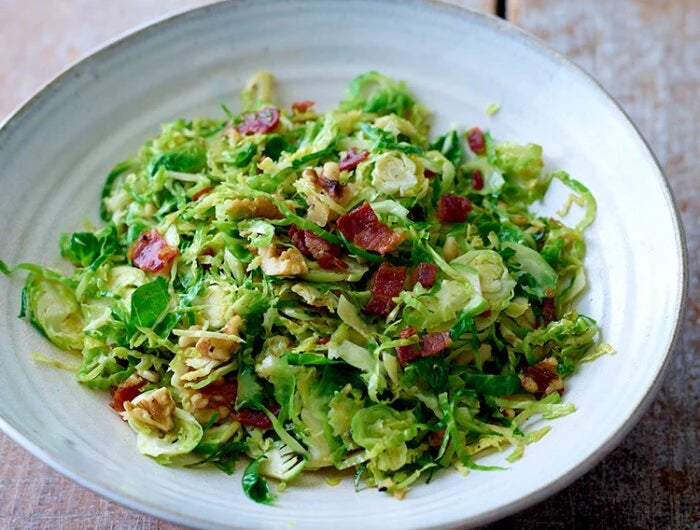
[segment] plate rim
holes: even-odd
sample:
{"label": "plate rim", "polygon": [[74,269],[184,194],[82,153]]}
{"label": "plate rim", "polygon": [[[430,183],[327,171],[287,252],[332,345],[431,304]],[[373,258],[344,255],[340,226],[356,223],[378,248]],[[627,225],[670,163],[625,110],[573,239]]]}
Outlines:
{"label": "plate rim", "polygon": [[[526,31],[507,20],[444,0],[410,0],[411,4],[425,9],[451,11],[458,16],[471,17],[517,40],[535,52],[546,56],[584,81],[618,112],[634,133],[643,150],[649,155],[664,193],[664,200],[672,215],[673,232],[680,250],[680,295],[676,312],[673,332],[667,345],[663,361],[646,393],[619,429],[601,443],[590,456],[573,467],[570,472],[542,486],[529,495],[474,516],[468,516],[425,528],[462,528],[483,525],[508,516],[541,502],[563,489],[589,471],[616,448],[640,420],[657,395],[673,358],[684,321],[689,281],[687,240],[677,201],[669,182],[653,150],[634,122],[620,104],[594,76],[538,37]],[[36,104],[64,82],[92,64],[98,63],[104,56],[130,44],[135,40],[188,17],[201,16],[203,12],[216,10],[250,2],[246,0],[218,0],[207,4],[171,13],[140,24],[98,45],[40,86],[37,90],[18,105],[0,122],[0,135],[9,134],[13,125]],[[0,429],[14,442],[42,462],[79,485],[104,498],[138,512],[181,525],[211,528],[227,528],[211,520],[161,507],[136,496],[116,491],[90,478],[86,474],[62,461],[60,455],[54,455],[46,451],[0,416]],[[389,5],[393,0],[373,0]]]}

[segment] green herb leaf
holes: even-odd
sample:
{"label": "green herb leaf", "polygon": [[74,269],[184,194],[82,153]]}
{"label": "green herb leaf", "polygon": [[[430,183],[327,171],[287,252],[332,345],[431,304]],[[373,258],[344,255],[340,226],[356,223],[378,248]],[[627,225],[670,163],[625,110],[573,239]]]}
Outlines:
{"label": "green herb leaf", "polygon": [[131,301],[131,323],[136,326],[148,328],[152,327],[167,308],[170,301],[170,297],[166,280],[161,275],[153,281],[138,287],[133,293]]}
{"label": "green herb leaf", "polygon": [[270,504],[275,498],[270,494],[266,479],[260,474],[259,469],[260,461],[266,458],[264,455],[253,460],[246,468],[242,477],[242,486],[244,491],[249,498],[258,503],[265,504]]}

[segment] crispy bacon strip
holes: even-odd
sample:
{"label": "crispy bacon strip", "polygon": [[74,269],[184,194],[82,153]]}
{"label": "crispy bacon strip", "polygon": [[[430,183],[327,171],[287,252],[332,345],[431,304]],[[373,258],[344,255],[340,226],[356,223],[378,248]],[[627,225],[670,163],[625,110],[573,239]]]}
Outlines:
{"label": "crispy bacon strip", "polygon": [[338,164],[341,171],[346,170],[354,169],[357,165],[368,157],[370,153],[367,151],[357,152],[356,148],[352,147],[350,150],[341,152],[340,157]]}
{"label": "crispy bacon strip", "polygon": [[540,306],[541,314],[537,319],[537,327],[546,326],[551,322],[557,320],[556,307],[555,301],[553,297],[546,297],[543,298]]}
{"label": "crispy bacon strip", "polygon": [[340,247],[324,240],[311,231],[298,228],[296,225],[291,225],[288,234],[293,244],[306,256],[312,258],[317,261],[322,268],[327,269],[348,269],[347,263],[340,258]]}
{"label": "crispy bacon strip", "polygon": [[468,213],[471,211],[472,207],[467,198],[451,194],[445,194],[440,197],[436,216],[440,221],[447,222],[462,222],[466,221]]}
{"label": "crispy bacon strip", "polygon": [[[395,347],[399,361],[403,365],[420,357],[427,357],[434,356],[450,346],[453,342],[447,330],[440,332],[430,332],[423,336],[418,344],[412,345]],[[400,332],[400,337],[405,339],[416,334],[415,328],[409,327]]]}
{"label": "crispy bacon strip", "polygon": [[377,252],[382,256],[391,251],[404,240],[404,235],[393,231],[385,224],[380,221],[369,204],[365,203],[363,205],[340,217],[337,222],[338,227],[345,237],[356,245],[366,250]]}
{"label": "crispy bacon strip", "polygon": [[[412,345],[400,346],[395,348],[399,361],[402,365],[414,360],[420,356],[420,344],[415,345],[411,344]],[[416,334],[416,329],[412,327],[408,327],[400,332],[400,338],[408,338]]]}
{"label": "crispy bacon strip", "polygon": [[291,107],[295,112],[303,113],[308,112],[310,108],[314,106],[315,102],[310,100],[301,101],[292,103]]}
{"label": "crispy bacon strip", "polygon": [[280,113],[278,109],[270,107],[256,111],[243,114],[241,117],[243,121],[235,127],[239,133],[249,135],[249,134],[262,133],[264,134],[272,132],[279,124]]}
{"label": "crispy bacon strip", "polygon": [[422,262],[412,271],[411,280],[412,284],[418,283],[418,282],[426,288],[431,287],[435,283],[437,276],[437,267],[433,263]]}
{"label": "crispy bacon strip", "polygon": [[400,294],[405,283],[407,270],[405,266],[393,266],[383,261],[374,276],[371,291],[372,295],[365,309],[367,313],[385,316],[396,306],[392,299]]}
{"label": "crispy bacon strip", "polygon": [[[236,412],[235,416],[237,421],[244,425],[250,426],[261,429],[266,430],[272,427],[272,423],[264,411],[246,408],[242,408]],[[276,404],[268,406],[268,408],[275,416],[279,414],[280,407]]]}
{"label": "crispy bacon strip", "polygon": [[432,332],[425,335],[422,339],[422,343],[421,356],[425,357],[434,356],[451,345],[453,341],[450,336],[449,331],[444,331],[440,332]]}
{"label": "crispy bacon strip", "polygon": [[142,232],[137,239],[131,246],[128,252],[128,256],[134,265],[144,271],[167,274],[169,271],[173,261],[179,254],[179,249],[170,247],[160,234],[155,228],[151,230]]}
{"label": "crispy bacon strip", "polygon": [[319,183],[325,192],[331,197],[336,200],[342,198],[343,194],[345,190],[345,186],[337,180],[330,179],[322,175],[319,179]]}
{"label": "crispy bacon strip", "polygon": [[112,400],[109,405],[117,412],[123,412],[124,408],[123,404],[127,401],[131,401],[141,393],[141,388],[146,385],[147,381],[139,377],[140,381],[134,382],[128,380],[121,383],[112,389]]}
{"label": "crispy bacon strip", "polygon": [[482,131],[479,128],[475,127],[467,131],[466,135],[469,146],[472,151],[473,152],[478,155],[482,155],[486,153],[486,143],[484,135]]}

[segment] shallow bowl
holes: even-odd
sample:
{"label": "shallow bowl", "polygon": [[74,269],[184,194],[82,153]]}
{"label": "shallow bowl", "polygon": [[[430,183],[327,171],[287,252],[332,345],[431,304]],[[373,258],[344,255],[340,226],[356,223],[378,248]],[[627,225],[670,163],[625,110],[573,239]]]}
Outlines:
{"label": "shallow bowl", "polygon": [[[642,137],[610,97],[585,73],[532,37],[495,18],[428,1],[235,1],[201,8],[146,27],[98,51],[54,80],[11,117],[0,130],[0,254],[8,264],[31,261],[62,268],[56,244],[59,233],[80,229],[85,219],[96,221],[100,189],[111,165],[129,156],[168,119],[220,114],[220,100],[235,108],[236,95],[252,72],[267,68],[278,78],[280,102],[313,99],[321,110],[334,106],[349,78],[371,68],[406,81],[416,97],[435,112],[435,131],[456,123],[490,129],[496,138],[543,144],[549,169],[565,169],[591,188],[598,201],[598,218],[586,234],[589,287],[578,307],[601,323],[604,337],[619,352],[584,366],[567,384],[566,397],[579,411],[552,423],[553,430],[538,443],[528,447],[523,459],[498,472],[441,473],[428,485],[415,486],[401,502],[369,488],[356,494],[349,478],[332,487],[319,475],[306,477],[280,495],[273,507],[256,505],[245,498],[238,481],[215,470],[187,470],[162,467],[137,453],[133,432],[106,407],[108,397],[79,386],[70,373],[33,362],[30,352],[60,355],[24,321],[17,319],[21,274],[0,283],[0,427],[25,448],[72,479],[106,497],[159,517],[200,527],[313,528],[461,527],[485,523],[543,499],[587,471],[617,444],[643,413],[658,386],[676,336],[684,295],[685,273],[683,235],[668,185]],[[556,190],[540,208],[553,212],[563,195]],[[484,108],[494,102],[502,105],[499,114],[487,118]],[[502,462],[502,455],[494,455],[485,462]]]}

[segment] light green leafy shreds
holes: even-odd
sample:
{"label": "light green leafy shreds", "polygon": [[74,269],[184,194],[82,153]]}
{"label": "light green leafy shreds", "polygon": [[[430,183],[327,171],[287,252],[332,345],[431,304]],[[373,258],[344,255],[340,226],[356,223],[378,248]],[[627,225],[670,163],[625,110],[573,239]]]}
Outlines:
{"label": "light green leafy shreds", "polygon": [[[439,468],[483,469],[474,459],[489,448],[515,447],[510,461],[521,457],[524,446],[542,437],[548,429],[528,430],[524,422],[536,414],[550,419],[574,411],[560,399],[564,377],[611,348],[598,344],[599,329],[594,320],[577,313],[572,303],[585,286],[583,229],[593,221],[596,204],[589,190],[563,172],[545,174],[541,146],[499,142],[484,132],[485,153],[474,154],[457,128],[428,142],[428,113],[402,83],[370,71],[352,80],[338,108],[320,114],[306,101],[287,111],[275,105],[271,74],[258,73],[243,91],[243,111],[237,115],[223,105],[227,118],[171,121],[131,159],[116,166],[106,180],[99,209],[105,228],[62,236],[60,253],[75,266],[68,277],[35,265],[20,265],[29,272],[22,298],[22,315],[58,347],[82,354],[76,379],[90,388],[113,390],[113,403],[137,433],[137,448],[162,463],[213,464],[229,474],[241,453],[254,458],[243,474],[243,489],[254,501],[272,502],[265,475],[290,482],[305,469],[355,468],[357,479],[401,497],[413,482]],[[553,177],[563,181],[585,207],[585,218],[575,229],[530,212],[530,203],[543,195]],[[0,261],[2,273],[13,272]]]}

